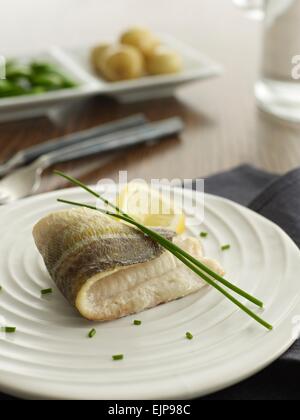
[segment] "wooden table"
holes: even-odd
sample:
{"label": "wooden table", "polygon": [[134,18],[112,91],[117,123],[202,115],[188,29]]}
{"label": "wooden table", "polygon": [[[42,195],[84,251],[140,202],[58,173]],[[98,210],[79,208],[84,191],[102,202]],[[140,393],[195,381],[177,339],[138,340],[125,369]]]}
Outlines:
{"label": "wooden table", "polygon": [[[184,118],[187,127],[181,138],[171,138],[151,148],[143,147],[123,153],[103,165],[100,158],[96,157],[62,165],[58,167],[92,184],[101,178],[117,178],[119,170],[127,170],[130,178],[189,178],[202,177],[247,162],[268,170],[282,173],[300,165],[300,127],[280,121],[257,110],[252,90],[259,70],[261,23],[248,20],[232,5],[231,1],[209,0],[111,0],[107,2],[76,0],[53,0],[47,4],[38,0],[4,2],[0,0],[1,14],[7,16],[0,26],[0,39],[5,39],[5,49],[2,53],[8,54],[45,48],[50,44],[62,44],[68,46],[103,41],[133,24],[147,25],[155,30],[168,32],[193,45],[224,65],[225,73],[221,78],[184,87],[178,93],[177,97],[128,105],[121,105],[107,98],[93,98],[81,106],[70,110],[64,117],[61,125],[56,126],[44,118],[0,125],[0,160],[5,159],[18,150],[51,138],[138,112],[143,112],[152,120],[178,115]],[[41,191],[51,190],[66,185],[48,173],[44,178]]]}

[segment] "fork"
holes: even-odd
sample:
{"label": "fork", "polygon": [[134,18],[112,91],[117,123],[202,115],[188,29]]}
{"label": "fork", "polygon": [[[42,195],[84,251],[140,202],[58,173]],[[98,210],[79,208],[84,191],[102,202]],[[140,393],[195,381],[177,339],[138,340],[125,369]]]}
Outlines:
{"label": "fork", "polygon": [[177,117],[154,123],[150,123],[143,126],[124,130],[120,132],[101,137],[99,143],[99,138],[93,139],[85,142],[81,145],[69,146],[53,152],[43,155],[28,166],[17,170],[0,181],[0,205],[6,204],[28,196],[36,192],[39,188],[44,170],[55,164],[90,156],[100,153],[116,151],[136,146],[145,143],[152,143],[170,135],[177,134],[183,130],[184,126],[183,121]]}
{"label": "fork", "polygon": [[126,129],[144,125],[148,122],[146,118],[143,114],[138,114],[132,116],[117,120],[84,130],[42,143],[18,152],[10,159],[4,163],[0,164],[0,177],[3,177],[17,167],[24,166],[32,162],[42,155],[70,146],[84,142],[93,138],[103,136]]}

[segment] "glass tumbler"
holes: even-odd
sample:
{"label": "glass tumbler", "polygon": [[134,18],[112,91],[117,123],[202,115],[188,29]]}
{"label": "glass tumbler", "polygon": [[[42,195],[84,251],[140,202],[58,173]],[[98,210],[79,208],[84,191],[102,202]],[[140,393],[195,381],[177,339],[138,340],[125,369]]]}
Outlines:
{"label": "glass tumbler", "polygon": [[300,123],[300,0],[234,0],[234,3],[245,10],[250,17],[259,18],[263,19],[263,31],[262,54],[260,77],[255,87],[255,93],[258,104],[262,109],[278,117],[283,119]]}

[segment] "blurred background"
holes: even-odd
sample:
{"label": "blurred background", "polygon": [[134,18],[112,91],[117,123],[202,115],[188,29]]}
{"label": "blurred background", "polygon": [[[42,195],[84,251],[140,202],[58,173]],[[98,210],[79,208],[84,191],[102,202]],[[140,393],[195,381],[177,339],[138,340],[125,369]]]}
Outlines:
{"label": "blurred background", "polygon": [[[140,112],[144,113],[151,121],[177,116],[183,118],[186,126],[181,136],[171,136],[165,141],[151,147],[139,146],[100,164],[100,157],[96,156],[69,163],[61,164],[58,167],[89,182],[95,182],[101,178],[115,178],[120,170],[128,170],[130,178],[188,178],[203,177],[246,163],[274,172],[282,173],[300,165],[300,129],[298,124],[279,119],[258,109],[254,93],[254,85],[259,75],[261,58],[263,25],[261,20],[247,19],[231,0],[150,0],[113,0],[107,1],[93,0],[0,0],[0,54],[7,56],[43,51],[53,45],[74,47],[97,44],[113,38],[131,26],[145,26],[158,33],[167,33],[205,54],[223,67],[223,74],[210,80],[200,81],[179,88],[173,97],[123,104],[101,95],[93,97],[62,112],[56,123],[45,117],[20,121],[13,121],[0,124],[0,155],[2,162],[17,151],[50,139]],[[41,192],[64,186],[48,172],[43,179]]]}

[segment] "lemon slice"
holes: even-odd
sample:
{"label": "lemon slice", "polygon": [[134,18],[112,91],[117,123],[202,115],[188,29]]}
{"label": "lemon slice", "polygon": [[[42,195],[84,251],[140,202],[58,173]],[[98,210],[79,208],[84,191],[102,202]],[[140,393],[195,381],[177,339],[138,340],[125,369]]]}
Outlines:
{"label": "lemon slice", "polygon": [[117,200],[118,207],[144,225],[150,227],[160,227],[174,231],[178,234],[182,234],[185,230],[185,216],[181,210],[175,205],[170,193],[161,193],[155,189],[151,189],[149,185],[145,183],[135,183],[128,183],[125,188],[120,193]]}

